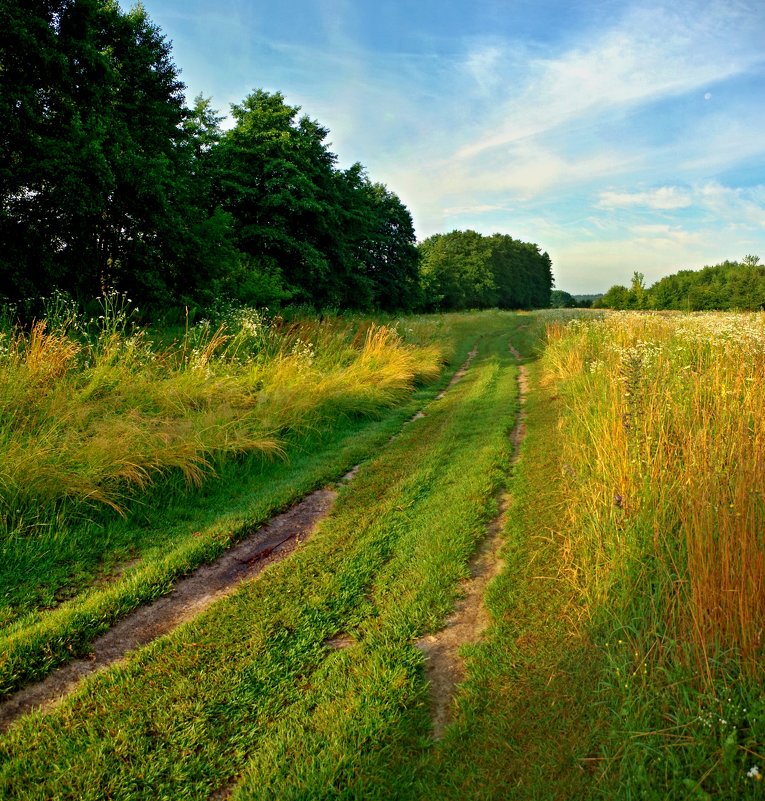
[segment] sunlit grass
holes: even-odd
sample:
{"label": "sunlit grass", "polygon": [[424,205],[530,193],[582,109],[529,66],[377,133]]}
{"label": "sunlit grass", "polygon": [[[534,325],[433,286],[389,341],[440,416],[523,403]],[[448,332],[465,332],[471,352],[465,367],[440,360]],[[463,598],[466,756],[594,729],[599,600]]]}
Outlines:
{"label": "sunlit grass", "polygon": [[280,455],[284,434],[311,429],[340,414],[371,414],[402,399],[417,381],[431,380],[439,374],[444,354],[435,344],[417,347],[405,344],[393,328],[340,318],[285,324],[243,311],[217,328],[202,324],[168,347],[154,347],[146,333],[110,327],[85,337],[40,321],[29,331],[11,330],[0,337],[0,535],[19,534],[41,525],[60,524],[62,516],[105,504],[122,513],[131,496],[166,474],[180,473],[189,484],[199,486],[220,458],[253,452],[269,457]]}
{"label": "sunlit grass", "polygon": [[549,392],[561,394],[564,409],[558,426],[563,463],[560,480],[564,489],[560,523],[567,554],[567,580],[585,597],[595,625],[600,627],[613,665],[605,698],[616,718],[614,739],[605,746],[627,792],[647,798],[755,797],[757,783],[747,771],[764,760],[762,697],[765,613],[765,314],[663,314],[613,313],[601,319],[551,323],[543,359]]}
{"label": "sunlit grass", "polygon": [[[653,556],[664,568],[661,624],[704,655],[710,648],[736,649],[753,670],[759,663],[765,619],[765,506],[763,496],[765,482],[765,315],[643,315],[615,314],[598,321],[578,321],[565,327],[551,326],[545,363],[564,389],[569,408],[562,439],[568,455],[567,477],[573,498],[569,515],[587,523],[579,528],[582,540],[572,543],[572,567],[590,593],[605,593],[617,573],[634,557]],[[628,526],[630,538],[619,536]]]}

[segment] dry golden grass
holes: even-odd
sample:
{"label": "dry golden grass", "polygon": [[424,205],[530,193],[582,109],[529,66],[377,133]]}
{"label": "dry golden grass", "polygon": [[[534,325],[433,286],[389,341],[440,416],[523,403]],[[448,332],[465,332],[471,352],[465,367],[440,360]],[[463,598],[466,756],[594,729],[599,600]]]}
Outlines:
{"label": "dry golden grass", "polygon": [[282,452],[281,439],[290,432],[321,425],[322,420],[342,414],[369,414],[402,398],[417,381],[432,379],[439,373],[443,355],[438,348],[406,345],[392,328],[334,318],[271,325],[259,315],[241,315],[235,324],[215,329],[203,325],[169,348],[154,348],[144,334],[109,330],[90,341],[47,329],[40,321],[29,332],[15,331],[0,337],[0,529],[21,531],[65,505],[98,503],[120,509],[129,493],[144,489],[160,475],[179,471],[190,484],[200,484],[218,457],[255,452],[271,457]]}
{"label": "dry golden grass", "polygon": [[765,316],[761,314],[625,314],[548,327],[549,346],[544,356],[548,379],[560,386],[568,408],[564,423],[565,474],[570,500],[567,510],[571,579],[600,603],[624,580],[644,596],[645,614],[655,616],[654,629],[690,646],[703,663],[709,651],[735,651],[752,671],[761,664],[765,615]]}

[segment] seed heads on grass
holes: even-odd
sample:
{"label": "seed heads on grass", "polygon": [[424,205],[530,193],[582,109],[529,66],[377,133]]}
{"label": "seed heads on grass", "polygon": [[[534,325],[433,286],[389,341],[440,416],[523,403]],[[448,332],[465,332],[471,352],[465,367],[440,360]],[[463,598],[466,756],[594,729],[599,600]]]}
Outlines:
{"label": "seed heads on grass", "polygon": [[99,311],[91,339],[76,338],[69,320],[70,307],[61,299],[56,300],[57,328],[52,332],[42,320],[27,333],[17,330],[5,339],[0,363],[0,509],[33,508],[50,515],[82,505],[104,504],[121,511],[132,494],[169,473],[180,472],[191,485],[200,485],[219,459],[256,451],[267,457],[280,455],[282,436],[319,425],[323,419],[340,414],[369,414],[402,398],[416,382],[436,377],[442,356],[438,348],[406,346],[392,329],[365,321],[353,332],[345,320],[291,324],[287,333],[272,331],[264,314],[242,310],[219,327],[204,322],[189,329],[181,344],[158,350],[134,324],[135,311],[128,296],[110,293],[98,299]]}
{"label": "seed heads on grass", "polygon": [[[606,648],[615,666],[611,688],[622,725],[642,732],[624,753],[625,771],[636,782],[648,782],[639,755],[655,748],[666,760],[665,778],[673,779],[695,759],[693,791],[720,785],[720,797],[730,797],[741,778],[743,754],[762,752],[763,731],[757,717],[740,711],[753,705],[764,677],[762,632],[765,627],[765,515],[760,491],[765,482],[765,315],[693,315],[611,314],[599,319],[552,325],[544,359],[549,379],[564,398],[563,459],[576,465],[579,481],[565,483],[568,496],[565,530],[572,571],[596,618],[605,616],[607,628],[629,631],[630,652]],[[698,716],[698,698],[714,697],[704,715]],[[739,690],[747,705],[735,700]]]}

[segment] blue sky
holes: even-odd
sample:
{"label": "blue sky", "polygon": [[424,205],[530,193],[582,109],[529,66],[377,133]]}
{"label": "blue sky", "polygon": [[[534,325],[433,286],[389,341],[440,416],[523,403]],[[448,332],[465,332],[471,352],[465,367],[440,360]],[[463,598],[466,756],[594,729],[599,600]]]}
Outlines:
{"label": "blue sky", "polygon": [[148,13],[169,39],[190,99],[202,92],[223,113],[257,87],[279,92],[331,130],[329,139],[342,167],[361,161],[372,179],[387,184],[411,209],[419,239],[440,231],[471,228],[487,234],[497,231],[537,243],[552,256],[557,287],[576,293],[603,291],[616,282],[628,284],[635,269],[644,273],[649,284],[671,272],[755,254],[765,258],[765,0],[675,0],[671,2],[613,0],[279,0],[143,0]]}

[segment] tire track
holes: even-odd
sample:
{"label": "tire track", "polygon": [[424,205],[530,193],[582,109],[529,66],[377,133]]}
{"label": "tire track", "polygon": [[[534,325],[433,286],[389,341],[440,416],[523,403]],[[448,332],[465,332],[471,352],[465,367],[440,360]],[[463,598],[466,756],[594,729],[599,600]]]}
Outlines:
{"label": "tire track", "polygon": [[[465,677],[464,661],[459,652],[463,645],[477,642],[492,620],[482,601],[490,581],[501,572],[504,563],[499,556],[502,541],[501,534],[504,528],[511,497],[507,491],[500,496],[498,514],[492,522],[470,565],[470,578],[463,582],[463,597],[456,602],[454,611],[440,631],[422,638],[416,644],[425,656],[425,677],[430,686],[431,716],[434,738],[440,740],[451,718],[452,704],[458,685]],[[528,373],[526,367],[520,363],[518,377],[519,411],[509,439],[512,447],[509,465],[511,470],[518,460],[521,446],[525,433],[525,400],[528,393]],[[507,347],[519,363],[522,359],[521,354],[511,344]]]}

